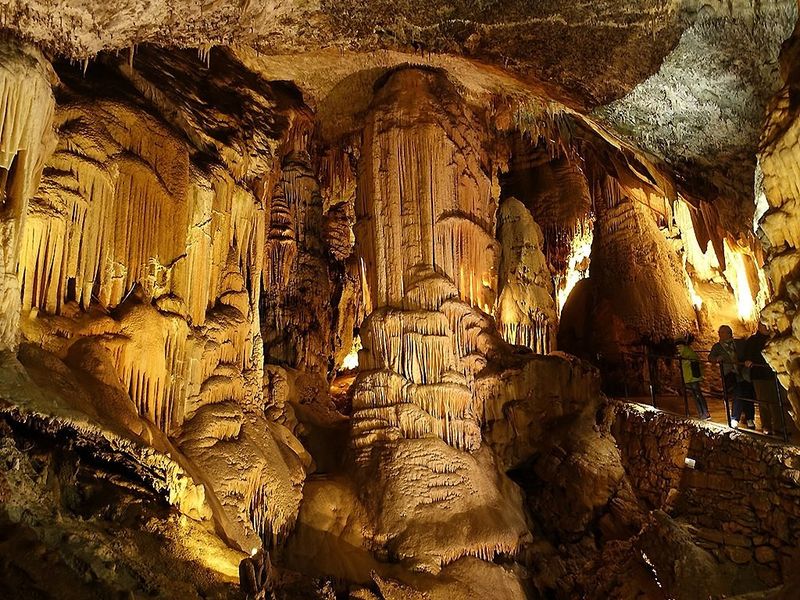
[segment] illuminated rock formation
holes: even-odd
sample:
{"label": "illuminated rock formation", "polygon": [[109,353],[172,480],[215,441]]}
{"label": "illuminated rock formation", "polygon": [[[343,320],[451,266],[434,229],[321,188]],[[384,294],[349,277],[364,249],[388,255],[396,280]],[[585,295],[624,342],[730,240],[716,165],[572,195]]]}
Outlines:
{"label": "illuminated rock formation", "polygon": [[52,71],[36,48],[21,45],[13,41],[1,40],[0,45],[0,88],[2,92],[0,99],[0,192],[0,285],[0,348],[15,348],[17,344],[20,299],[16,270],[22,243],[23,227],[29,200],[36,192],[44,163],[52,150],[51,128],[53,109],[53,97],[50,87]]}
{"label": "illuminated rock formation", "polygon": [[694,224],[697,220],[697,209],[680,201],[674,204],[674,220],[680,235],[680,251],[683,257],[687,287],[699,317],[701,332],[706,329],[706,336],[716,340],[716,331],[721,324],[730,324],[738,335],[748,335],[754,328],[756,319],[769,298],[770,290],[765,273],[760,267],[762,256],[760,245],[750,235],[735,241],[726,236],[722,241],[722,265],[712,242],[697,235]]}
{"label": "illuminated rock formation", "polygon": [[441,74],[410,69],[391,73],[375,97],[362,139],[364,154],[359,166],[357,246],[364,259],[368,304],[373,310],[361,326],[360,372],[353,391],[353,443],[367,489],[362,495],[375,522],[376,536],[393,556],[411,563],[415,569],[434,571],[466,554],[489,560],[499,553],[513,553],[528,532],[510,483],[498,472],[490,453],[481,449],[480,421],[483,411],[474,394],[475,375],[485,366],[494,326],[489,317],[473,306],[487,308],[493,304],[496,287],[496,243],[488,232],[493,228],[494,206],[489,167],[479,145],[476,125]]}
{"label": "illuminated rock formation", "polygon": [[[493,194],[489,157],[483,148],[476,117],[459,109],[457,92],[445,78],[434,73],[407,69],[391,74],[373,101],[362,137],[362,156],[359,166],[356,233],[359,252],[363,258],[367,282],[366,294],[372,307],[400,307],[403,299],[426,274],[426,268],[441,274],[452,282],[462,300],[481,309],[492,308],[496,291],[497,247],[492,233],[497,202]],[[442,297],[438,294],[425,296],[426,290],[433,287],[420,285],[411,300],[426,309]]]}
{"label": "illuminated rock formation", "polygon": [[[761,308],[775,335],[767,352],[798,406],[797,260],[795,47],[784,48],[786,87],[773,102],[756,169],[754,152],[765,102],[778,85],[776,55],[798,12],[793,0],[749,2],[445,2],[200,3],[61,1],[55,5],[22,1],[0,7],[0,450],[0,597],[237,597],[390,599],[728,597],[784,584],[793,568],[789,554],[800,536],[791,499],[798,494],[798,453],[714,424],[670,417],[603,396],[647,384],[636,368],[608,356],[639,349],[671,354],[675,338],[692,331],[703,351],[722,322],[748,334]],[[760,270],[766,256],[771,282]]]}
{"label": "illuminated rock formation", "polygon": [[516,142],[508,173],[502,178],[504,192],[519,199],[529,210],[543,234],[543,250],[556,282],[556,292],[560,312],[577,280],[587,276],[589,254],[591,249],[592,201],[586,176],[580,166],[580,158],[571,147],[552,149],[552,145],[565,143],[551,131],[547,131],[538,137],[539,145],[526,144],[522,139]]}
{"label": "illuminated rock formation", "polygon": [[[606,176],[605,181],[597,184],[595,203],[597,213],[592,250],[592,274],[590,279],[597,298],[599,312],[595,314],[594,338],[603,349],[610,350],[617,344],[625,344],[644,339],[653,340],[675,339],[696,329],[696,316],[685,281],[681,261],[674,249],[670,247],[660,230],[656,220],[658,213],[653,211],[632,195],[637,192],[620,186],[616,179]],[[662,211],[668,211],[666,202],[660,198]]]}
{"label": "illuminated rock formation", "polygon": [[[263,257],[263,214],[250,193],[219,168],[204,174],[189,165],[188,148],[153,118],[126,105],[107,103],[59,107],[59,147],[46,167],[40,192],[32,203],[20,254],[20,275],[23,309],[32,315],[27,327],[36,339],[39,319],[76,316],[77,307],[87,311],[96,303],[108,311],[130,299],[135,290],[140,300],[160,308],[125,307],[117,318],[105,318],[79,326],[70,335],[107,336],[101,341],[112,353],[121,377],[140,411],[167,433],[203,403],[217,401],[224,381],[236,388],[234,379],[252,365],[253,334],[249,311],[257,309],[257,299],[249,298],[242,272],[251,276],[250,287],[259,281],[258,271],[249,272]],[[66,346],[69,341],[37,339],[49,347]],[[209,343],[198,343],[191,334],[194,327]],[[46,259],[54,251],[63,261]],[[220,366],[232,373],[214,373]]]}
{"label": "illuminated rock formation", "polygon": [[792,100],[797,84],[794,77],[797,73],[797,31],[784,52],[784,72],[787,79],[786,86],[775,96],[769,111],[770,115],[762,139],[759,160],[763,174],[763,183],[769,208],[760,223],[767,252],[767,270],[776,298],[764,309],[762,317],[775,334],[766,351],[770,362],[787,390],[795,422],[800,423],[800,367],[796,358],[800,350],[800,334],[797,310],[800,303],[797,281],[797,267],[800,262],[798,231],[800,199],[800,175],[798,171],[800,120]]}
{"label": "illuminated rock formation", "polygon": [[[143,101],[110,66],[102,67],[112,85],[100,92],[93,82],[65,76],[55,117],[59,145],[45,163],[41,186],[30,202],[19,246],[18,271],[25,338],[105,383],[103,400],[77,406],[102,428],[108,428],[173,455],[200,491],[201,502],[229,543],[246,550],[284,538],[296,519],[308,457],[288,430],[265,419],[262,388],[262,348],[259,311],[267,245],[264,201],[256,195],[272,168],[271,149],[283,134],[291,119],[277,111],[261,132],[250,132],[251,148],[244,142],[216,139],[196,130],[210,89],[176,88],[162,91],[146,77],[165,64],[145,61],[143,71],[126,71],[139,89],[163,109],[176,105],[185,112],[170,113],[177,124],[197,134],[187,140],[147,109]],[[167,66],[177,75],[192,64],[176,59]],[[97,390],[79,381],[75,394],[93,396]],[[267,112],[268,85],[262,84],[261,108]],[[234,120],[236,113],[218,111],[213,118]],[[197,154],[199,150],[219,154],[220,163]],[[55,357],[43,352],[39,360],[58,361]],[[180,499],[186,492],[171,490]]]}
{"label": "illuminated rock formation", "polygon": [[502,248],[499,274],[500,294],[497,303],[497,321],[505,340],[513,344],[526,346],[543,355],[554,349],[557,327],[557,318],[552,277],[543,251],[543,236],[539,227],[523,204],[514,198],[508,198],[501,204],[498,215],[498,238]]}

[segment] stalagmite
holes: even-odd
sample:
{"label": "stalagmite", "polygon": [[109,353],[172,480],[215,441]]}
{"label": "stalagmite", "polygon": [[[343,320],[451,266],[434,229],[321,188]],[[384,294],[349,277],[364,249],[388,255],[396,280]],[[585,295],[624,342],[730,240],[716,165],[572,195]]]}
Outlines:
{"label": "stalagmite", "polygon": [[[380,536],[392,539],[393,553],[419,564],[419,570],[437,569],[466,555],[490,558],[489,546],[512,552],[527,534],[521,516],[500,490],[507,484],[499,473],[478,473],[478,461],[490,460],[481,449],[481,406],[475,402],[473,380],[486,361],[473,359],[481,351],[480,336],[494,325],[483,312],[495,303],[498,244],[491,238],[495,208],[487,161],[474,137],[476,130],[469,112],[460,108],[457,96],[442,75],[408,68],[390,75],[373,101],[362,140],[365,155],[359,164],[356,237],[358,250],[364,261],[365,289],[372,311],[360,327],[359,374],[353,388],[352,446],[369,492],[363,498],[384,497],[381,511],[372,505]],[[429,533],[438,526],[461,532],[442,539]],[[454,104],[443,104],[434,89],[453,98]],[[447,513],[439,513],[436,507],[448,507]],[[497,512],[497,502],[507,507]]]}
{"label": "stalagmite", "polygon": [[499,279],[500,293],[497,304],[497,321],[505,339],[510,343],[524,345],[539,353],[546,354],[554,347],[557,319],[552,277],[542,250],[543,240],[541,230],[523,204],[514,198],[503,200],[498,215],[498,237],[502,248]]}

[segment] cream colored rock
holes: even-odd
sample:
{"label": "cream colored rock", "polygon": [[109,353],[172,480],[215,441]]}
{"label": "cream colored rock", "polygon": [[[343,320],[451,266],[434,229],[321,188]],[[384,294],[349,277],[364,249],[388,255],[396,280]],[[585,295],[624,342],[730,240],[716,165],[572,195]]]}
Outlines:
{"label": "cream colored rock", "polygon": [[356,231],[357,247],[363,259],[367,288],[363,291],[373,309],[382,306],[397,307],[413,284],[416,270],[427,268],[442,274],[454,284],[463,300],[484,310],[490,310],[496,295],[497,244],[493,237],[494,215],[496,208],[487,156],[481,147],[480,130],[474,116],[461,107],[457,92],[445,78],[432,72],[404,68],[396,72],[386,81],[373,100],[362,138],[363,155],[359,163],[359,180],[356,209],[357,218]]}
{"label": "cream colored rock", "polygon": [[483,410],[483,440],[492,450],[501,468],[507,470],[519,467],[534,454],[549,430],[562,420],[586,425],[593,420],[600,396],[598,372],[588,364],[567,355],[556,354],[546,357],[536,356],[491,369],[475,382],[475,393]]}
{"label": "cream colored rock", "polygon": [[497,245],[491,236],[496,206],[475,120],[446,80],[433,73],[408,68],[391,74],[373,100],[362,139],[363,156],[359,164],[356,235],[357,247],[363,256],[364,294],[369,313],[360,330],[359,374],[354,384],[352,430],[361,499],[370,517],[377,547],[413,570],[434,573],[465,555],[490,560],[497,554],[513,554],[529,536],[517,489],[499,470],[490,452],[481,449],[480,421],[482,409],[474,392],[475,375],[485,367],[488,356],[501,342],[487,313],[495,301]]}
{"label": "cream colored rock", "polygon": [[398,560],[414,571],[438,573],[441,568],[464,556],[472,556],[488,561],[499,555],[512,556],[529,537],[519,490],[500,470],[489,450],[485,449],[472,453],[457,450],[435,436],[416,440],[401,439],[383,444],[373,451],[370,463],[364,464],[365,472],[372,474],[362,482],[370,487],[360,495],[375,523],[376,539],[394,559]]}
{"label": "cream colored rock", "polygon": [[[792,417],[796,423],[800,423],[800,369],[796,357],[800,351],[800,333],[798,329],[797,314],[800,303],[796,267],[800,245],[798,222],[800,222],[800,122],[800,116],[790,100],[792,93],[792,83],[788,80],[786,85],[771,103],[759,153],[759,160],[764,176],[763,183],[769,207],[760,222],[767,249],[767,268],[776,296],[766,308],[763,315],[775,334],[765,350],[765,355],[788,391]],[[787,73],[796,68],[796,55],[787,51]]]}
{"label": "cream colored rock", "polygon": [[17,348],[20,301],[19,286],[16,275],[25,229],[24,225],[30,198],[35,194],[44,165],[52,151],[55,140],[52,131],[54,100],[50,86],[54,76],[52,69],[37,49],[4,37],[0,42],[0,316],[0,349]]}
{"label": "cream colored rock", "polygon": [[[302,496],[302,487],[305,476],[303,465],[291,446],[272,432],[267,421],[259,416],[244,413],[233,401],[204,406],[184,425],[178,438],[178,446],[204,474],[231,520],[237,525],[238,539],[245,548],[259,548],[262,543],[268,547],[282,542],[294,525]],[[292,436],[286,431],[282,437],[287,439]]]}
{"label": "cream colored rock", "polygon": [[498,214],[498,238],[501,245],[501,255],[499,275],[500,292],[495,313],[496,319],[506,341],[526,346],[538,353],[545,354],[554,349],[557,327],[557,317],[553,281],[543,250],[544,239],[540,228],[524,205],[515,198],[507,198],[500,206]]}
{"label": "cream colored rock", "polygon": [[[212,519],[219,536],[233,546],[246,551],[284,539],[296,519],[306,470],[313,462],[292,433],[279,424],[284,404],[273,399],[275,423],[264,418],[260,309],[267,242],[262,178],[271,177],[272,155],[291,126],[309,123],[298,96],[276,100],[267,82],[254,83],[248,106],[262,112],[248,116],[246,106],[214,108],[208,104],[227,77],[247,76],[243,70],[208,76],[208,86],[164,87],[152,77],[159,63],[175,75],[193,68],[185,52],[168,59],[145,53],[138,73],[109,61],[108,69],[121,69],[135,88],[116,75],[98,85],[92,78],[65,77],[55,120],[60,142],[53,156],[33,156],[33,146],[21,147],[28,116],[19,113],[23,125],[9,145],[44,164],[44,180],[26,211],[28,226],[22,234],[17,267],[25,336],[45,350],[25,349],[29,367],[60,404],[73,408],[67,419],[87,420],[147,452],[168,453],[187,474],[165,484],[170,500],[195,519]],[[198,131],[199,123],[242,120],[253,119],[240,138],[230,139],[216,130]],[[305,194],[308,165],[299,178],[290,160],[284,179],[289,189]],[[28,67],[31,85],[44,77],[31,56]],[[321,199],[316,213],[303,212],[321,228]],[[49,128],[49,117],[44,110],[38,125]],[[147,107],[145,95],[167,118]],[[48,81],[44,78],[46,98],[53,107]],[[321,241],[310,242],[320,255]],[[39,130],[37,144],[48,138]],[[57,375],[47,382],[46,370]],[[14,226],[25,220],[18,214]]]}
{"label": "cream colored rock", "polygon": [[[0,358],[0,395],[3,413],[12,420],[36,428],[49,435],[62,435],[72,440],[76,447],[93,448],[98,457],[131,470],[140,480],[185,514],[195,519],[204,520],[212,518],[214,510],[201,479],[195,477],[190,466],[183,461],[167,438],[150,423],[133,415],[131,401],[120,388],[103,383],[86,372],[71,369],[56,357],[35,347],[23,348],[21,353],[22,365],[6,351]],[[226,523],[220,522],[220,534],[225,536]]]}
{"label": "cream colored rock", "polygon": [[374,535],[368,512],[362,504],[352,481],[344,477],[311,477],[304,487],[304,494],[294,534],[290,537],[285,549],[287,563],[304,572],[316,575],[332,575],[350,581],[364,584],[370,582],[372,572],[388,570],[393,573],[397,568],[381,562],[372,554]]}

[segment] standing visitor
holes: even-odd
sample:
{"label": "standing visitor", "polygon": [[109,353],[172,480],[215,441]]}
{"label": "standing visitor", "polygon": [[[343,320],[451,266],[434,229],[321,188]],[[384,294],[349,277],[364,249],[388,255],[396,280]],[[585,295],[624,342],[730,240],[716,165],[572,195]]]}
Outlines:
{"label": "standing visitor", "polygon": [[731,327],[723,324],[718,331],[719,341],[712,346],[709,356],[711,362],[722,363],[723,381],[728,397],[733,399],[733,409],[731,415],[730,426],[735,429],[739,427],[739,420],[744,412],[747,426],[751,428],[755,428],[755,411],[753,402],[746,400],[749,388],[753,388],[740,372],[738,364],[739,354]]}
{"label": "standing visitor", "polygon": [[678,354],[681,360],[681,366],[684,385],[692,393],[696,403],[699,418],[707,420],[711,418],[701,387],[703,376],[702,368],[697,354],[691,347],[693,340],[692,334],[687,334],[684,339],[678,340]]}
{"label": "standing visitor", "polygon": [[763,355],[763,351],[769,338],[769,331],[765,323],[759,323],[757,331],[745,342],[744,355],[745,366],[750,370],[750,376],[759,405],[759,410],[761,417],[762,431],[767,434],[776,433],[783,435],[783,429],[778,392],[779,388],[776,379],[776,375],[769,366]]}

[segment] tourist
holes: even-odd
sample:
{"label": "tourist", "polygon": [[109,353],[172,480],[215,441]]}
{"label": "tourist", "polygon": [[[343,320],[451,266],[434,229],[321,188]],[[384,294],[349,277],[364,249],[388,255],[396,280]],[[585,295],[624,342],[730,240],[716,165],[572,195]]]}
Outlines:
{"label": "tourist", "polygon": [[677,342],[678,352],[681,359],[681,366],[684,385],[692,393],[696,403],[699,418],[707,420],[711,418],[701,387],[703,379],[703,374],[701,364],[698,356],[691,346],[693,339],[692,334],[687,334],[685,337]]}
{"label": "tourist", "polygon": [[753,398],[751,383],[746,381],[739,368],[740,346],[734,338],[731,327],[727,325],[721,325],[718,331],[719,341],[713,345],[708,357],[711,362],[722,363],[723,381],[728,397],[733,399],[733,409],[731,415],[730,426],[738,429],[740,416],[744,413],[747,426],[751,428],[755,427],[755,411],[753,403],[745,398]]}
{"label": "tourist", "polygon": [[779,387],[774,373],[763,356],[763,351],[769,338],[769,331],[765,323],[759,323],[757,331],[746,341],[743,356],[745,365],[749,370],[756,398],[758,400],[761,419],[762,431],[767,434],[776,433],[783,435],[783,424],[780,412]]}

